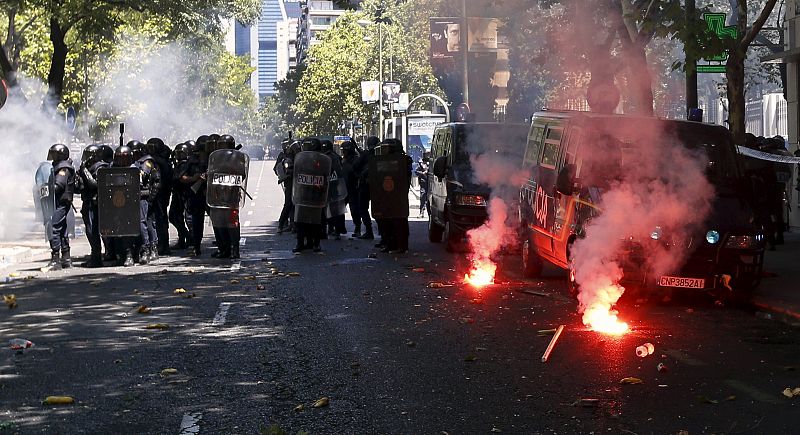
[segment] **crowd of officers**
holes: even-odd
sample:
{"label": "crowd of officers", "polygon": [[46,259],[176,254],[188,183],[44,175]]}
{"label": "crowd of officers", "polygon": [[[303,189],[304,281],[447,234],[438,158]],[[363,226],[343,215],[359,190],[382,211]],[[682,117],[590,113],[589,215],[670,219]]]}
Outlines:
{"label": "crowd of officers", "polygon": [[[278,224],[278,233],[290,232],[296,234],[297,242],[293,252],[298,253],[308,249],[317,252],[321,250],[320,240],[330,237],[337,239],[348,233],[345,223],[345,210],[349,208],[354,228],[351,239],[373,240],[375,236],[372,221],[374,216],[380,239],[375,246],[383,252],[404,253],[408,251],[409,228],[408,223],[408,196],[412,174],[411,159],[406,155],[401,142],[396,139],[381,140],[373,136],[365,140],[365,149],[361,149],[353,140],[347,140],[340,144],[341,156],[330,141],[311,137],[300,140],[286,139],[282,144],[282,150],[273,168],[284,191],[284,203]],[[307,196],[296,189],[309,189],[304,183],[308,177],[297,166],[300,154],[310,152],[317,153],[331,160],[327,183],[327,202],[321,209],[309,211],[304,204],[297,203]],[[397,162],[401,170],[392,174],[376,171],[375,160],[386,159]],[[373,198],[376,191],[381,198]]]}
{"label": "crowd of officers", "polygon": [[[790,164],[750,158],[745,158],[745,170],[747,176],[753,184],[752,188],[754,192],[759,192],[753,199],[753,205],[757,223],[763,228],[767,245],[769,250],[776,250],[776,245],[784,244],[784,234],[787,229],[787,223],[786,218],[788,202],[788,195],[787,188],[790,184],[792,175],[792,168]],[[781,156],[793,157],[793,156],[786,148],[786,143],[783,137],[779,136],[768,138],[747,133],[745,139],[745,146],[748,148]]]}
{"label": "crowd of officers", "polygon": [[[209,210],[206,197],[208,157],[213,150],[238,148],[232,135],[202,135],[195,141],[191,140],[177,145],[171,150],[160,138],[152,138],[145,143],[135,140],[114,149],[107,144],[91,144],[84,149],[77,170],[69,154],[69,148],[61,143],[49,147],[48,158],[53,165],[52,182],[55,207],[47,229],[51,250],[51,259],[46,268],[50,270],[72,267],[68,234],[67,215],[73,207],[73,195],[80,194],[82,205],[80,210],[91,249],[90,259],[80,266],[93,268],[103,266],[105,261],[115,262],[117,266],[132,266],[137,262],[143,265],[176,251],[189,248],[191,256],[200,256],[206,213],[211,214],[217,249],[212,258],[240,258],[238,210],[225,211],[217,224],[213,210]],[[135,168],[138,172],[138,216],[103,216],[110,221],[103,225],[113,225],[116,221],[134,220],[139,222],[138,236],[115,237],[100,235],[100,196],[109,192],[99,192],[98,177],[102,168]],[[176,228],[178,235],[177,244],[169,245],[169,223]]]}

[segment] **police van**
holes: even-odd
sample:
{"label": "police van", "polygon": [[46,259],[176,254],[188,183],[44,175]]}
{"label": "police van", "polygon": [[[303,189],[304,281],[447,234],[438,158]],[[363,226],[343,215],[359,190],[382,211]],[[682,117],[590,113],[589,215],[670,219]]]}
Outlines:
{"label": "police van", "polygon": [[481,226],[487,218],[487,202],[491,192],[489,186],[476,182],[471,163],[471,158],[490,152],[515,163],[517,167],[522,156],[528,125],[522,124],[487,122],[454,122],[437,125],[431,141],[431,158],[433,163],[428,180],[428,201],[430,209],[428,225],[428,236],[430,241],[436,243],[444,241],[448,251],[456,250],[464,241],[467,231]]}
{"label": "police van", "polygon": [[[570,252],[573,242],[585,235],[586,225],[603,212],[599,207],[604,187],[608,187],[612,173],[603,171],[592,177],[586,175],[585,163],[599,155],[612,156],[621,162],[633,159],[625,154],[625,144],[637,139],[629,136],[633,126],[640,131],[666,132],[657,138],[673,141],[693,151],[698,158],[705,159],[705,176],[715,189],[710,212],[699,232],[677,242],[656,228],[646,240],[629,240],[617,261],[623,268],[622,286],[646,292],[654,292],[676,288],[737,290],[737,295],[747,295],[758,283],[762,272],[764,250],[763,235],[754,223],[748,184],[742,174],[741,163],[729,131],[722,127],[696,122],[586,112],[544,111],[533,114],[522,165],[529,170],[529,180],[520,190],[519,218],[523,227],[523,274],[528,277],[539,276],[544,260],[568,271],[570,290],[574,295],[578,292]],[[669,275],[654,276],[646,265],[646,243],[658,243],[660,248],[685,251],[673,253],[685,259],[684,266]],[[619,145],[613,152],[608,146],[609,140]]]}

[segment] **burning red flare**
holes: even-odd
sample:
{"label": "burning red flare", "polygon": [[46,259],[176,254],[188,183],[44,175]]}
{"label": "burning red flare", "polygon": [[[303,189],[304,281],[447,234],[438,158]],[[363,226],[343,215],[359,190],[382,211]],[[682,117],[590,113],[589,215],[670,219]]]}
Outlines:
{"label": "burning red flare", "polygon": [[482,259],[480,260],[475,260],[469,273],[465,275],[464,282],[480,288],[494,283],[494,278],[497,268],[497,266],[490,260]]}
{"label": "burning red flare", "polygon": [[594,331],[612,335],[621,335],[625,333],[629,330],[627,323],[620,321],[617,316],[617,312],[611,308],[616,302],[624,291],[623,287],[616,284],[611,284],[591,293],[594,297],[589,301],[581,301],[582,306],[584,306],[583,315],[583,323]]}

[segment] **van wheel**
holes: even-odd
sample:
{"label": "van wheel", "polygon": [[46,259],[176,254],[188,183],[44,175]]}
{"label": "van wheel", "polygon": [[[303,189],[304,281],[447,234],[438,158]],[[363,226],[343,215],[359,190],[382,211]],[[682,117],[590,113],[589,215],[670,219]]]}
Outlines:
{"label": "van wheel", "polygon": [[430,213],[429,212],[428,221],[428,238],[430,242],[435,243],[441,243],[442,239],[444,228],[436,223],[434,221]]}
{"label": "van wheel", "polygon": [[523,272],[523,276],[527,278],[533,278],[538,277],[542,274],[543,263],[541,258],[536,251],[529,236],[524,243],[522,249]]}

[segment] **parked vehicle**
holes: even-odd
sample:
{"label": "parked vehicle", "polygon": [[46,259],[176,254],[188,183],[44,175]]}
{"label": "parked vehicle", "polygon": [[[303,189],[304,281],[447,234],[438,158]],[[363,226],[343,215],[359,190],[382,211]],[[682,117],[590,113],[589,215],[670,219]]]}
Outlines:
{"label": "parked vehicle", "polygon": [[[594,175],[592,181],[582,179],[580,169],[591,153],[614,153],[624,171],[624,159],[636,161],[626,154],[625,144],[632,144],[630,125],[635,125],[639,131],[668,132],[664,140],[676,141],[687,148],[700,151],[699,158],[706,158],[706,176],[714,187],[716,194],[702,231],[677,244],[656,227],[648,240],[635,240],[625,244],[625,249],[618,261],[623,267],[623,286],[655,291],[672,288],[710,289],[729,287],[745,294],[757,286],[761,275],[764,251],[763,234],[754,224],[748,185],[743,176],[741,161],[728,130],[722,127],[696,122],[578,112],[547,112],[536,112],[532,119],[522,166],[530,168],[530,179],[520,190],[520,219],[526,229],[523,244],[523,271],[525,276],[532,277],[541,274],[543,259],[569,272],[571,292],[577,292],[570,252],[573,242],[583,236],[587,223],[600,214],[598,203],[603,194],[603,186],[611,182],[612,174]],[[656,276],[646,267],[646,243],[657,243],[667,249],[680,249],[687,260],[680,270],[669,276]],[[612,150],[601,144],[604,137],[620,146]]]}
{"label": "parked vehicle", "polygon": [[489,186],[475,182],[470,158],[486,153],[499,153],[508,156],[509,162],[520,161],[523,151],[528,128],[525,124],[481,123],[469,123],[457,122],[441,124],[436,127],[432,141],[431,156],[433,164],[428,183],[429,192],[428,197],[430,208],[428,227],[428,235],[431,242],[437,243],[444,240],[448,251],[454,250],[464,241],[467,231],[482,225],[487,218],[487,202],[491,192]]}

